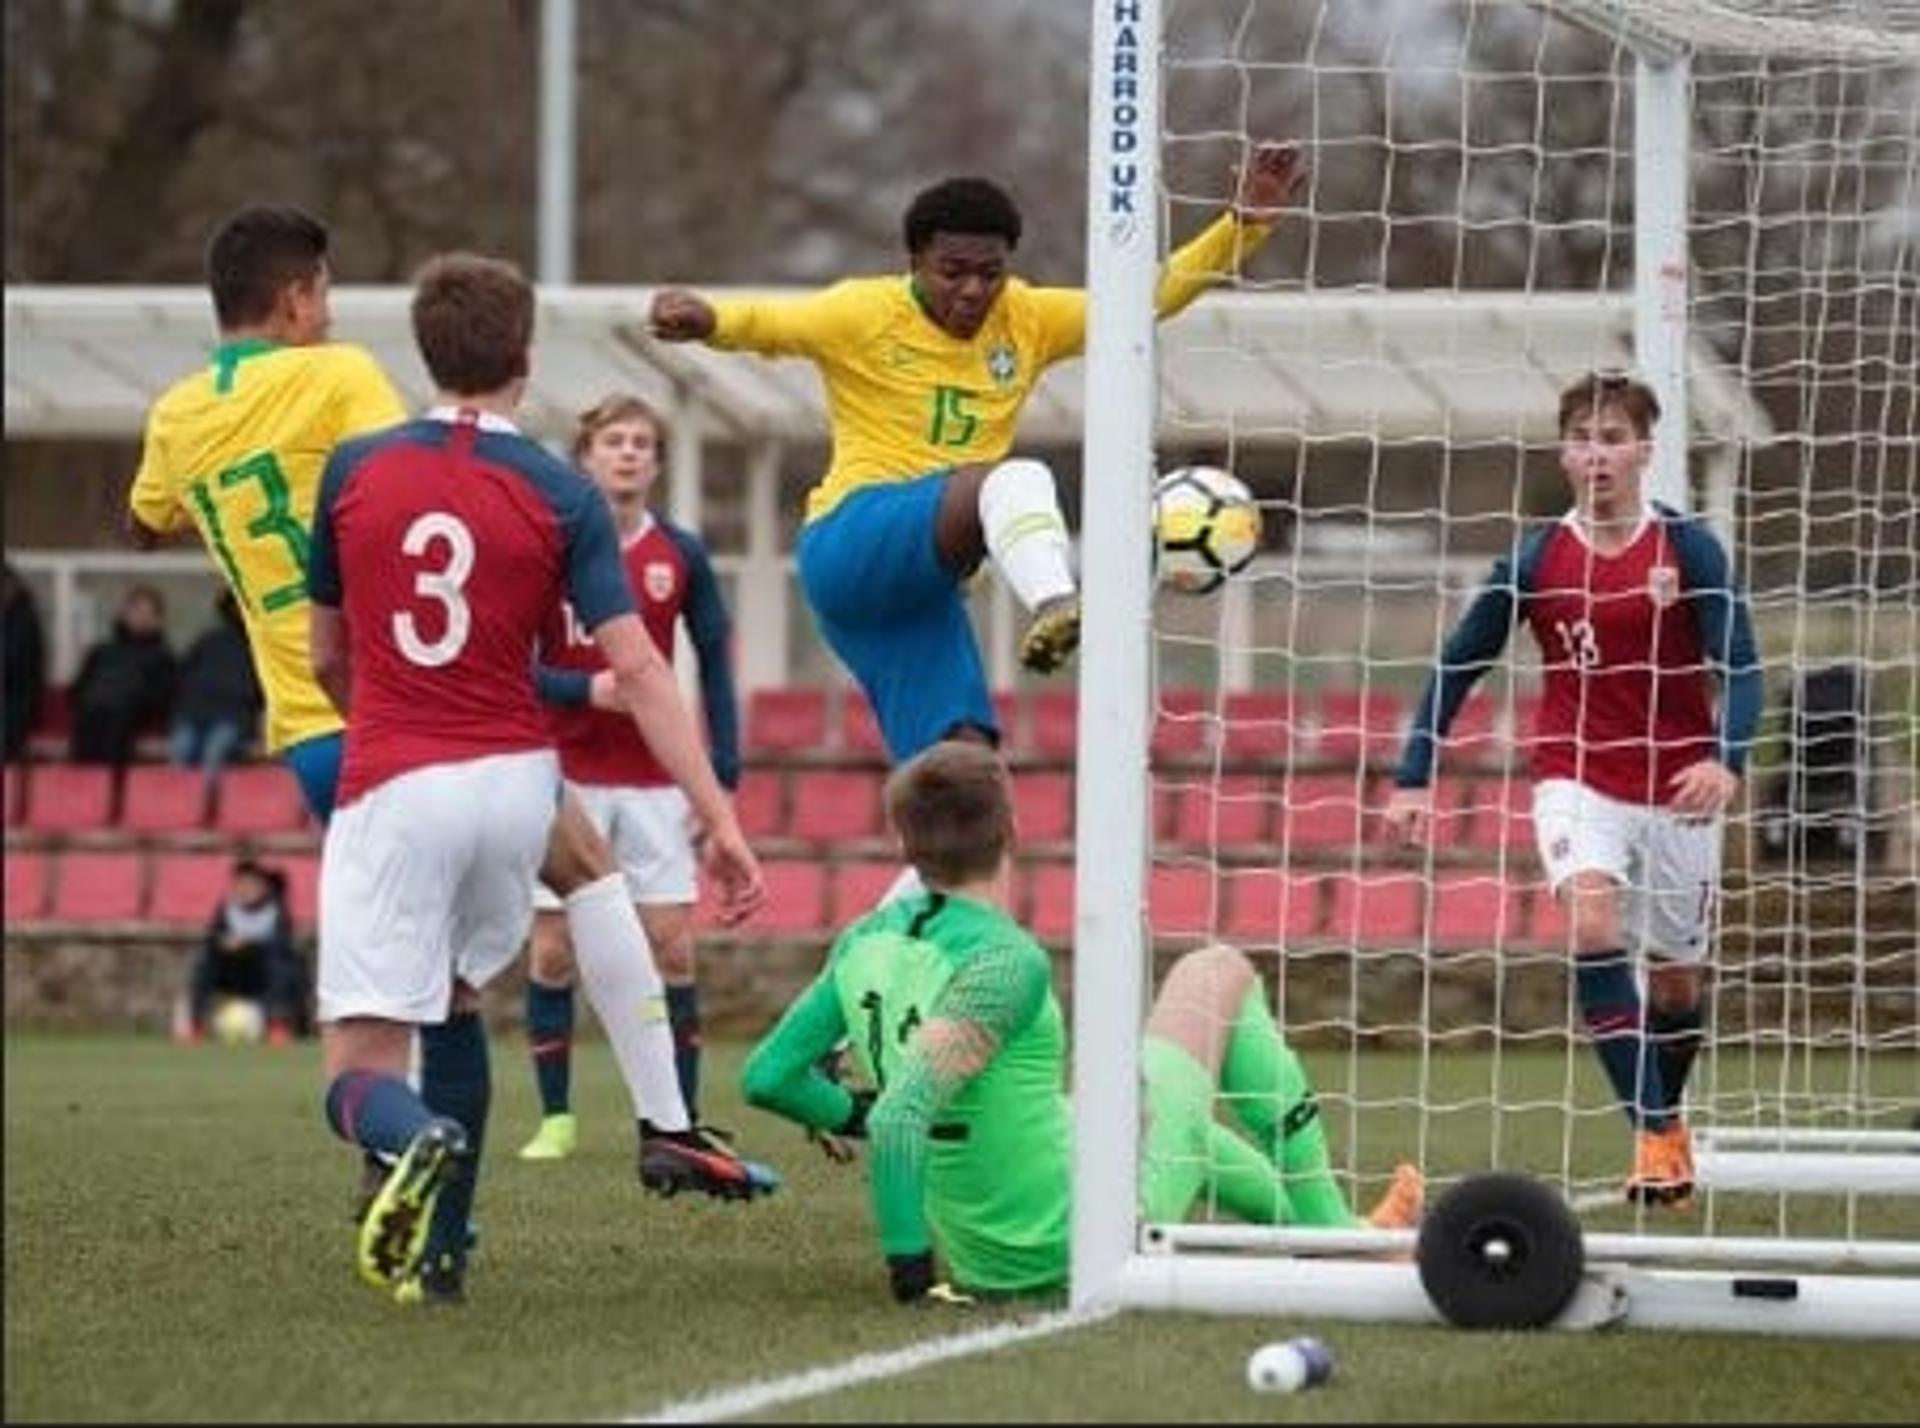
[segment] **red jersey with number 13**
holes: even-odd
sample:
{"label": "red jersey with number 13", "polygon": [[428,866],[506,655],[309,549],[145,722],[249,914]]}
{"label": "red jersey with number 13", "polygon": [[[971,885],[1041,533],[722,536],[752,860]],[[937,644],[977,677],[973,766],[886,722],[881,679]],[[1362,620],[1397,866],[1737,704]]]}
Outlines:
{"label": "red jersey with number 13", "polygon": [[1543,654],[1544,682],[1530,756],[1535,779],[1571,778],[1612,797],[1637,804],[1665,804],[1671,797],[1671,780],[1681,769],[1717,755],[1710,666],[1683,588],[1680,562],[1659,519],[1649,512],[1629,544],[1613,556],[1596,553],[1570,515],[1549,533],[1525,601],[1525,616]]}

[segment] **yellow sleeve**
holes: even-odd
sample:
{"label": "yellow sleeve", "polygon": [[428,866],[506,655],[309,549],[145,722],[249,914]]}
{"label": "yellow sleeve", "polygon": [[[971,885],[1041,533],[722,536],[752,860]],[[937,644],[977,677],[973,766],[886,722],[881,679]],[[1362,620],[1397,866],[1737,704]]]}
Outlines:
{"label": "yellow sleeve", "polygon": [[718,349],[750,351],[761,355],[818,357],[844,346],[856,334],[874,310],[867,284],[857,280],[848,280],[810,294],[788,298],[739,298],[714,300],[715,328],[707,344]]}
{"label": "yellow sleeve", "polygon": [[131,515],[140,525],[161,536],[187,528],[192,520],[180,502],[167,468],[167,463],[154,421],[150,416],[144,436],[141,461],[129,489],[128,504]]}
{"label": "yellow sleeve", "polygon": [[[1155,301],[1156,315],[1162,319],[1180,312],[1208,288],[1237,273],[1244,258],[1266,241],[1272,225],[1242,223],[1229,211],[1169,257],[1160,274]],[[1044,363],[1078,354],[1084,348],[1088,302],[1085,289],[1052,287],[1029,289],[1027,296],[1038,320]]]}
{"label": "yellow sleeve", "polygon": [[339,439],[344,439],[397,424],[407,419],[407,411],[396,390],[371,354],[356,346],[341,346],[336,353],[340,370]]}
{"label": "yellow sleeve", "polygon": [[1245,258],[1259,248],[1271,234],[1271,224],[1243,223],[1229,211],[1169,256],[1160,276],[1155,303],[1157,316],[1164,318],[1179,313],[1209,287],[1238,274]]}

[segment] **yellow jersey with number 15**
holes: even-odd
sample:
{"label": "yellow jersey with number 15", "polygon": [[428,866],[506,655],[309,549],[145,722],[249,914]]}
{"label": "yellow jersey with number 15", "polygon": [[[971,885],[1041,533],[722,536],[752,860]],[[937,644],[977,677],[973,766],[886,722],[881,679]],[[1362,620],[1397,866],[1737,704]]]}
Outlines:
{"label": "yellow jersey with number 15", "polygon": [[[711,347],[811,359],[825,381],[833,452],[828,471],[808,495],[806,520],[822,519],[853,491],[874,484],[906,481],[945,467],[1001,460],[1012,446],[1021,410],[1046,367],[1083,350],[1089,299],[1084,289],[1034,286],[1010,276],[976,335],[962,339],[945,332],[923,311],[907,276],[852,278],[804,296],[716,299]],[[1210,287],[1238,273],[1241,260],[1266,240],[1271,225],[1240,220],[1228,213],[1167,257],[1156,291],[1156,312],[1163,318],[1178,313]]]}
{"label": "yellow jersey with number 15", "polygon": [[232,589],[241,610],[266,704],[265,746],[271,751],[336,731],[344,722],[312,674],[306,578],[310,532],[324,463],[341,440],[403,421],[407,415],[398,395],[370,353],[349,344],[284,346],[253,339],[218,347],[209,368],[177,382],[155,402],[148,415],[141,463],[128,495],[131,514],[145,527],[164,534],[195,526]]}

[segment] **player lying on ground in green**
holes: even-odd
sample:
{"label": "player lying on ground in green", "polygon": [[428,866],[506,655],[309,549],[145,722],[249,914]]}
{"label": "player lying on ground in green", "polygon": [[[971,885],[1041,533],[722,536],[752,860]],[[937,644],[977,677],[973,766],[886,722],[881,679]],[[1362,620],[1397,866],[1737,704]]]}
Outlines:
{"label": "player lying on ground in green", "polygon": [[[1022,1294],[1058,1290],[1068,1280],[1071,1140],[1065,1085],[1066,1037],[1047,953],[1008,913],[1015,828],[1006,772],[995,752],[977,744],[944,740],[902,766],[888,779],[887,807],[906,859],[920,874],[927,890],[885,905],[850,925],[836,941],[823,971],[754,1051],[743,1073],[747,1100],[825,1135],[869,1139],[871,1197],[896,1299],[909,1303],[947,1290],[936,1284],[936,1247],[951,1287],[965,1293]],[[1406,1227],[1420,1217],[1424,1184],[1413,1165],[1397,1167],[1390,1190],[1365,1222],[1354,1215],[1331,1173],[1325,1133],[1305,1070],[1274,1024],[1257,971],[1239,950],[1217,944],[1188,953],[1170,970],[1148,1018],[1143,1049],[1146,1126],[1140,1212],[1149,1223],[1179,1222],[1200,1198],[1248,1222],[1293,1225]],[[876,1091],[848,1090],[817,1064],[845,1039],[859,1076]],[[1233,1113],[1233,1127],[1214,1118],[1221,1103]]]}

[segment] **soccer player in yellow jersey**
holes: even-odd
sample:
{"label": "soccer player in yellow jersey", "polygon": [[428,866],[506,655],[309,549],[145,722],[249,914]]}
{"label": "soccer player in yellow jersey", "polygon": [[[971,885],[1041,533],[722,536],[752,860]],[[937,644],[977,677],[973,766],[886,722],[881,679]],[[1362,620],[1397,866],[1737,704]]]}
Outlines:
{"label": "soccer player in yellow jersey", "polygon": [[[1067,531],[1049,469],[1032,459],[1007,459],[1022,406],[1046,367],[1084,347],[1088,298],[1084,289],[1031,286],[1008,272],[1023,226],[1009,195],[984,178],[953,178],[926,189],[913,200],[903,220],[908,274],[852,278],[799,298],[709,301],[677,288],[655,295],[652,328],[666,341],[699,340],[722,349],[807,357],[819,368],[828,390],[833,444],[830,468],[811,492],[796,553],[803,587],[824,637],[866,692],[895,763],[945,737],[998,740],[993,705],[961,594],[964,582],[988,556],[1033,617],[1020,649],[1025,665],[1043,673],[1058,668],[1078,645],[1079,613]],[[1178,313],[1261,242],[1304,174],[1297,149],[1273,144],[1259,146],[1241,175],[1231,210],[1168,259],[1156,297],[1160,315]]]}
{"label": "soccer player in yellow jersey", "polygon": [[[294,771],[315,817],[329,819],[339,778],[344,718],[315,676],[309,651],[308,544],[325,462],[344,439],[404,422],[405,407],[372,357],[357,346],[325,343],[330,325],[328,233],[321,221],[295,209],[255,206],[234,213],[208,243],[207,274],[221,340],[209,367],[174,384],[150,410],[143,457],[129,492],[129,537],[143,549],[196,527],[244,611],[251,651],[268,702],[268,743]],[[652,954],[607,844],[571,792],[561,802],[540,875],[562,898],[583,984],[613,1047],[636,1105],[648,1106],[638,1127],[641,1180],[652,1190],[691,1188],[718,1198],[739,1198],[745,1184],[764,1194],[778,1179],[691,1121],[681,1097]],[[472,1125],[484,1119],[485,1053],[476,1013],[464,1012],[421,1030],[421,1092],[428,1105]],[[462,1227],[437,1226],[429,1248],[463,1262]],[[728,915],[745,917],[765,894],[757,878]],[[374,1161],[364,1191],[375,1188],[387,1172]]]}
{"label": "soccer player in yellow jersey", "polygon": [[315,218],[290,208],[251,207],[225,222],[208,245],[207,269],[221,340],[208,366],[174,384],[150,408],[141,463],[129,493],[130,535],[143,548],[193,526],[222,570],[241,610],[267,706],[265,744],[295,771],[310,807],[323,820],[331,811],[344,720],[314,679],[308,649],[307,546],[323,464],[340,441],[403,421],[406,408],[375,360],[357,345],[326,343],[330,320],[327,229]]}

